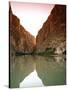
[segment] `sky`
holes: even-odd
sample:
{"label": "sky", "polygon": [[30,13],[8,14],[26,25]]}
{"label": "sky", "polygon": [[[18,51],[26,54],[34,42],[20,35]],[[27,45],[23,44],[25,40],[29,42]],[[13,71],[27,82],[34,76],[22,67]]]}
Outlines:
{"label": "sky", "polygon": [[9,2],[11,3],[11,7],[13,12],[20,20],[21,25],[29,32],[34,36],[37,37],[35,36],[39,33],[38,32],[41,28],[43,24],[47,19],[50,14],[50,13],[54,6],[53,4],[47,4],[33,3],[17,2]]}

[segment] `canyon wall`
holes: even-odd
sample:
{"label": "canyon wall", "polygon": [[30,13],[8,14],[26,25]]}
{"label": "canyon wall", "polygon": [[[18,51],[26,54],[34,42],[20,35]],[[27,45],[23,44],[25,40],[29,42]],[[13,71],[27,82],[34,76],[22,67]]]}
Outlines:
{"label": "canyon wall", "polygon": [[40,29],[36,38],[36,52],[45,52],[47,48],[54,48],[55,49],[55,53],[61,53],[65,51],[66,39],[66,6],[64,5],[55,5],[51,12],[51,13],[48,18],[47,20],[43,25],[41,29]]}
{"label": "canyon wall", "polygon": [[12,11],[11,6],[9,8],[9,26],[10,40],[10,51],[20,52],[25,53],[29,53],[33,52],[34,47],[35,43],[35,39],[34,36],[33,36],[27,31],[25,29],[20,23],[20,21],[18,17],[14,15]]}
{"label": "canyon wall", "polygon": [[12,11],[11,6],[9,8],[9,30],[10,36],[9,34],[10,38],[10,51],[13,52],[11,51],[26,53],[30,53],[34,52],[34,51],[38,53],[40,52],[43,53],[41,52],[46,52],[47,49],[53,49],[56,51],[54,52],[59,54],[65,52],[66,48],[66,6],[64,5],[55,5],[50,14],[48,17],[47,21],[45,21],[42,27],[39,31],[37,36],[36,39],[27,31],[25,29],[20,23],[20,22],[19,18],[15,15],[14,15]]}

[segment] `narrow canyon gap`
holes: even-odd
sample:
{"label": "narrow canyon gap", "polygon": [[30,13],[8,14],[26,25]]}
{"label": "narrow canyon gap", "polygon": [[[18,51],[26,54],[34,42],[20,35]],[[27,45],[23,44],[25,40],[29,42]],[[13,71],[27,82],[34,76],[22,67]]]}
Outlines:
{"label": "narrow canyon gap", "polygon": [[40,29],[40,27],[41,29],[44,22],[45,22],[50,14],[51,10],[53,9],[54,5],[50,4],[46,4],[32,3],[28,3],[22,2],[24,3],[18,2],[11,2],[11,5],[13,13],[17,16],[20,20],[21,25],[23,25],[25,29],[29,32],[35,37],[37,36],[38,32]]}
{"label": "narrow canyon gap", "polygon": [[[10,53],[9,67],[10,77],[9,82],[10,80],[9,87],[12,88],[18,88],[20,84],[23,80],[26,80],[29,75],[28,82],[30,79],[30,81],[32,80],[30,74],[31,74],[33,78],[34,74],[35,74],[36,80],[34,81],[38,80],[39,87],[41,85],[49,85],[47,86],[54,85],[65,85],[66,83],[66,6],[64,5],[55,5],[53,9],[51,11],[51,9],[48,10],[47,8],[47,10],[44,8],[43,7],[47,6],[48,7],[52,7],[53,5],[52,6],[48,4],[37,4],[29,3],[29,6],[28,3],[11,2],[11,5],[9,5],[9,31],[10,51],[9,49]],[[50,10],[51,14],[47,16],[49,18],[45,18],[43,17],[47,15],[45,12],[49,12],[49,10]],[[44,11],[45,15],[44,16],[40,16]],[[13,7],[17,8],[17,11],[16,10],[14,12]],[[20,18],[18,15],[19,14],[23,16],[21,16],[21,20]],[[20,13],[16,14],[17,12],[18,10],[19,12]],[[40,82],[39,77],[40,78],[42,82]],[[25,22],[26,25],[24,25],[24,20]],[[35,84],[32,84],[36,86],[36,81]],[[35,17],[36,15],[37,12],[37,17]],[[37,27],[35,26],[33,25],[37,25]],[[26,87],[28,87],[27,85],[26,85],[25,83]],[[26,27],[29,26],[30,28]],[[37,75],[39,78],[36,77]],[[35,7],[32,6],[36,5],[35,6]],[[25,9],[24,10],[24,11],[21,10]],[[33,70],[36,69],[36,71]],[[21,8],[19,7],[22,6]],[[40,24],[38,23],[41,22]],[[43,8],[43,10],[41,9]],[[21,14],[22,12],[23,14]],[[25,16],[25,20],[24,19]],[[39,28],[38,26],[39,24]],[[30,84],[31,85],[30,88],[32,85]],[[24,14],[24,17],[23,15]],[[38,18],[39,17],[41,18]],[[41,19],[42,18],[44,19]],[[53,56],[50,56],[51,55]]]}

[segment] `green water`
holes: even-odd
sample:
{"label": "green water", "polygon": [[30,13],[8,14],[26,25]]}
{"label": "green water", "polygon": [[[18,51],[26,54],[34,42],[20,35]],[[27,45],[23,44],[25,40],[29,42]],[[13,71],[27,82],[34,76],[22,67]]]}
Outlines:
{"label": "green water", "polygon": [[26,55],[24,56],[18,56],[14,57],[14,59],[10,61],[10,88],[15,88],[19,87],[21,82],[24,81],[27,76],[34,71],[35,68],[36,71],[38,76],[42,82],[44,86],[59,85],[65,85],[66,83],[66,61],[64,56],[53,56],[49,57],[37,56]]}

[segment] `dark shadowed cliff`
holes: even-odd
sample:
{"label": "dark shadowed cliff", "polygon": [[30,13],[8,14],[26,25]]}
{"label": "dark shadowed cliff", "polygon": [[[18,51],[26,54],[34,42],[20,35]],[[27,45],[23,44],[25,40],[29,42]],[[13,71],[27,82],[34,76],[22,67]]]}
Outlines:
{"label": "dark shadowed cliff", "polygon": [[47,48],[54,48],[55,49],[55,53],[61,53],[65,51],[65,44],[66,40],[65,42],[66,36],[66,6],[64,5],[55,5],[51,12],[51,13],[48,18],[47,20],[43,25],[41,29],[40,29],[36,38],[36,52],[42,52],[46,51]]}

